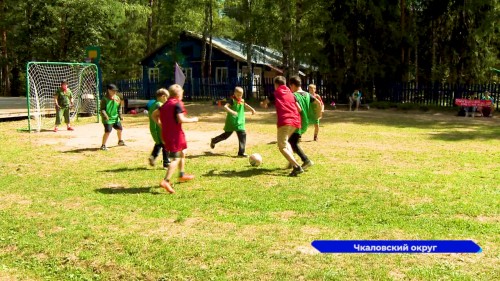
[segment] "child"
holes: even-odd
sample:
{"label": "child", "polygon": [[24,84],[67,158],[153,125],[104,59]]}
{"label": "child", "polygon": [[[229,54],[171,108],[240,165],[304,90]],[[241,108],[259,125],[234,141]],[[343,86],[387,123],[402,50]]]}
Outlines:
{"label": "child", "polygon": [[299,112],[299,107],[292,92],[290,90],[286,85],[286,78],[282,76],[278,76],[274,78],[274,84],[275,90],[274,94],[275,102],[275,106],[277,117],[277,144],[281,154],[286,158],[289,163],[293,168],[289,176],[296,176],[304,172],[303,168],[299,164],[294,157],[292,148],[289,142],[289,139],[296,130],[301,128],[301,118]]}
{"label": "child", "polygon": [[355,89],[355,90],[349,97],[349,107],[350,111],[352,111],[352,107],[353,103],[356,103],[356,109],[354,110],[358,111],[361,100],[362,93],[361,92],[359,89]]}
{"label": "child", "polygon": [[238,156],[245,157],[249,156],[245,152],[246,141],[245,122],[245,107],[252,111],[252,114],[255,114],[255,110],[242,99],[243,93],[243,89],[240,87],[235,87],[234,94],[230,100],[225,104],[224,108],[227,112],[227,115],[224,128],[224,133],[216,137],[211,139],[210,147],[213,149],[218,142],[225,140],[231,136],[233,132],[236,132],[239,141],[239,145]]}
{"label": "child", "polygon": [[182,123],[190,123],[199,122],[197,117],[191,118],[185,117],[186,111],[182,102],[183,96],[183,90],[181,86],[176,83],[168,88],[170,96],[166,103],[162,105],[159,109],[155,110],[152,117],[155,122],[161,126],[162,137],[164,142],[164,148],[168,151],[171,162],[168,168],[164,179],[160,182],[160,186],[170,193],[175,193],[171,179],[178,165],[180,170],[179,179],[180,182],[185,182],[194,179],[194,175],[184,173],[187,144],[184,132],[182,129]]}
{"label": "child", "polygon": [[123,129],[120,121],[124,120],[121,114],[121,103],[120,99],[117,95],[118,88],[113,84],[109,84],[107,87],[107,92],[101,101],[100,106],[100,110],[102,118],[105,131],[102,139],[102,143],[101,150],[108,150],[106,143],[109,136],[113,128],[117,131],[117,135],[119,140],[118,143],[119,146],[126,146],[122,138],[122,131]]}
{"label": "child", "polygon": [[290,77],[289,81],[290,85],[290,89],[294,94],[296,102],[299,104],[300,110],[301,123],[301,127],[290,136],[289,141],[293,151],[297,153],[303,162],[302,169],[306,170],[306,169],[314,164],[305,154],[299,145],[302,134],[306,132],[309,125],[311,123],[309,119],[309,110],[311,102],[315,102],[319,103],[320,102],[309,93],[302,90],[301,85],[301,78],[298,75]]}
{"label": "child", "polygon": [[[324,104],[320,95],[316,93],[316,85],[312,84],[311,83],[308,87],[308,90],[310,94],[320,102],[321,106],[321,112],[324,112]],[[319,125],[320,119],[315,119],[317,120],[310,120],[310,124],[314,124],[315,129],[314,132],[314,141],[318,141]]]}
{"label": "child", "polygon": [[73,105],[73,99],[71,90],[68,87],[67,83],[64,79],[63,81],[61,81],[60,89],[57,90],[54,96],[55,105],[56,111],[56,117],[55,126],[53,131],[56,132],[58,131],[58,127],[61,123],[62,116],[64,116],[64,120],[67,125],[67,131],[71,131],[75,130],[71,127],[70,120],[70,109]]}
{"label": "child", "polygon": [[152,117],[152,113],[157,109],[161,107],[167,100],[169,96],[168,90],[161,88],[156,93],[156,98],[155,102],[151,104],[148,108],[149,122],[150,122],[149,127],[151,135],[155,143],[153,150],[149,158],[149,164],[154,167],[155,161],[159,154],[160,150],[162,150],[163,160],[163,166],[166,170],[170,162],[168,158],[167,151],[163,149],[163,144],[161,136],[161,127],[154,121]]}

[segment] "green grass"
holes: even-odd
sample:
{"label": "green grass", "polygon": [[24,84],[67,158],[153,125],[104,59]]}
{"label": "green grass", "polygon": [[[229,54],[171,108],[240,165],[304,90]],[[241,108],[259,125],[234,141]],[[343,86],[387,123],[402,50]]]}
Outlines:
{"label": "green grass", "polygon": [[[16,131],[26,125],[24,121],[0,123],[0,279],[41,280],[493,280],[500,275],[500,119],[454,117],[449,114],[413,114],[372,110],[363,112],[328,111],[322,123],[319,142],[312,142],[312,128],[303,138],[302,147],[317,164],[295,179],[286,176],[285,161],[276,148],[274,116],[268,111],[247,119],[248,138],[269,139],[248,147],[248,152],[258,152],[264,156],[264,166],[251,168],[246,160],[230,157],[237,150],[221,151],[218,147],[214,153],[193,152],[187,161],[187,170],[196,175],[195,181],[176,185],[177,194],[169,195],[157,186],[165,171],[146,167],[146,159],[153,144],[140,152],[126,147],[107,151],[72,150],[64,146],[65,137],[48,132],[33,134]],[[484,249],[481,254],[344,254],[316,254],[309,243],[319,239],[472,239]],[[221,132],[224,117],[215,106],[188,106],[189,115],[202,117],[199,124],[189,124],[184,128],[207,133],[206,149],[210,138]],[[145,115],[137,115],[126,118],[125,137],[127,128],[147,127]],[[92,121],[83,118],[76,124],[77,130]],[[59,144],[43,141],[49,139],[60,140]]]}

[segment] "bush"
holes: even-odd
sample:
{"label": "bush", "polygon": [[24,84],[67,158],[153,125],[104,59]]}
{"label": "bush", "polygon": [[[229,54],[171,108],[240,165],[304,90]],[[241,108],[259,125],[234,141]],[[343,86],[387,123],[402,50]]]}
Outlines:
{"label": "bush", "polygon": [[379,109],[388,109],[392,107],[396,107],[394,106],[396,105],[390,102],[385,101],[382,101],[378,102],[374,102],[370,104],[370,106]]}

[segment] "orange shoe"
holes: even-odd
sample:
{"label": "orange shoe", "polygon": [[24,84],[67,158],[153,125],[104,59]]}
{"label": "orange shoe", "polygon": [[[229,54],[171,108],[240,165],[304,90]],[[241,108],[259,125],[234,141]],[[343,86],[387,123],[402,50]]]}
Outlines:
{"label": "orange shoe", "polygon": [[53,131],[56,132],[58,132],[58,127],[55,127]]}
{"label": "orange shoe", "polygon": [[74,131],[74,128],[72,127],[67,127],[67,130],[70,131]]}
{"label": "orange shoe", "polygon": [[183,175],[185,176],[179,177],[179,182],[186,182],[194,179],[195,177],[194,175],[186,174]]}
{"label": "orange shoe", "polygon": [[172,187],[170,183],[164,179],[160,182],[160,187],[164,188],[166,191],[172,194],[176,192],[175,191]]}

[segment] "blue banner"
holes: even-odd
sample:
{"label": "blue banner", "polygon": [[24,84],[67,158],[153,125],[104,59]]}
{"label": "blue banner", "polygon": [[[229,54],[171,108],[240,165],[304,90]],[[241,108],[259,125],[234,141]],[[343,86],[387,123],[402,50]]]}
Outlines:
{"label": "blue banner", "polygon": [[471,240],[317,240],[312,242],[312,246],[322,253],[481,253],[482,251],[481,247]]}

